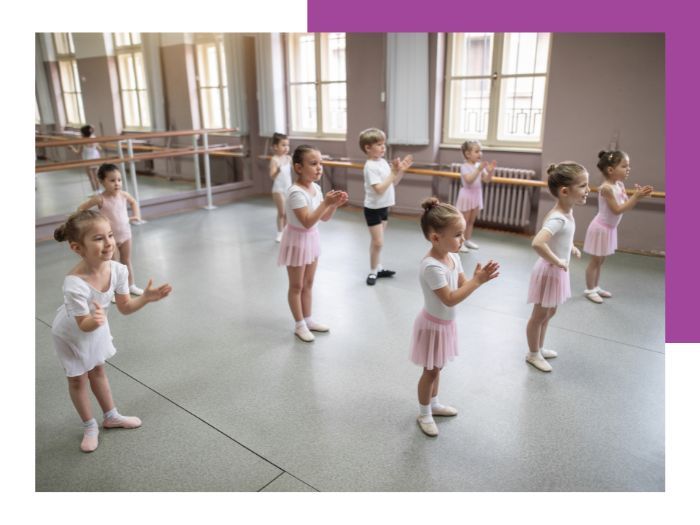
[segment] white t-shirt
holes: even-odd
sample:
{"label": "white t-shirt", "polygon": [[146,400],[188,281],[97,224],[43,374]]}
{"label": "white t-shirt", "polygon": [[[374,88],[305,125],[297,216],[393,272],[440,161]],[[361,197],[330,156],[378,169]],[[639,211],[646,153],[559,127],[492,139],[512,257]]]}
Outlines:
{"label": "white t-shirt", "polygon": [[568,264],[570,260],[575,230],[575,222],[572,214],[566,215],[558,211],[553,211],[547,217],[542,227],[553,235],[547,244],[558,258],[563,259]]}
{"label": "white t-shirt", "polygon": [[304,188],[294,184],[291,185],[287,193],[286,208],[287,223],[301,228],[305,228],[300,222],[293,210],[296,209],[308,207],[310,212],[314,211],[321,203],[323,199],[323,195],[320,186],[316,183],[312,183],[310,191],[311,193],[315,192],[315,195],[310,195]]}
{"label": "white t-shirt", "polygon": [[448,307],[442,302],[434,291],[447,286],[454,291],[458,286],[459,274],[464,272],[459,255],[452,253],[448,253],[453,262],[453,269],[432,257],[426,257],[422,260],[419,273],[419,279],[424,297],[424,309],[431,315],[440,319],[447,320],[452,320],[455,316],[455,311],[454,307]]}
{"label": "white t-shirt", "polygon": [[381,158],[376,160],[372,159],[367,160],[364,166],[364,182],[365,194],[364,207],[372,209],[378,209],[393,206],[395,203],[395,192],[393,183],[388,187],[383,194],[376,193],[372,185],[384,182],[391,174],[391,167],[385,159]]}

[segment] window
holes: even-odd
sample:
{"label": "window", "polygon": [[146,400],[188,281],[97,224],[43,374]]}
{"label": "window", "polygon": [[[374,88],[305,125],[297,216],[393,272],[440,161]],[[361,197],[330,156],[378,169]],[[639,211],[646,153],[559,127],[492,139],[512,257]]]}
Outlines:
{"label": "window", "polygon": [[64,111],[63,119],[66,126],[75,127],[80,127],[86,123],[77,64],[75,57],[75,49],[71,33],[53,33],[54,42],[59,71],[59,75],[61,87],[61,96],[63,101]]}
{"label": "window", "polygon": [[485,146],[541,147],[544,104],[549,59],[550,33],[456,33],[448,35],[448,58],[446,70],[443,141],[447,143],[459,143],[469,138],[481,140]]}
{"label": "window", "polygon": [[345,33],[308,33],[304,34],[290,34],[288,38],[289,117],[291,134],[313,136],[344,137],[346,132],[347,114],[345,44]]}
{"label": "window", "polygon": [[136,130],[151,130],[151,121],[147,87],[141,42],[140,33],[113,33],[115,52],[118,69],[122,113],[125,129]]}
{"label": "window", "polygon": [[228,83],[223,40],[223,35],[197,35],[196,53],[197,71],[197,82],[202,126],[209,129],[224,128],[231,128],[228,93],[227,88]]}
{"label": "window", "polygon": [[38,102],[35,96],[35,124],[41,124],[41,119]]}

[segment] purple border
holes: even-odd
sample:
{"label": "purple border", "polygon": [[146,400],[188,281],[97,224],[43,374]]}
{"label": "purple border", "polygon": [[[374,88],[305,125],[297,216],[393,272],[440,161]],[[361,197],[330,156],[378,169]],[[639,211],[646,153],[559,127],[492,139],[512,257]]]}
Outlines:
{"label": "purple border", "polygon": [[519,31],[602,32],[666,32],[666,253],[666,342],[673,343],[700,341],[700,316],[697,312],[700,299],[700,272],[695,267],[700,264],[700,235],[694,225],[700,225],[698,214],[690,212],[700,196],[700,191],[682,183],[689,182],[694,165],[691,154],[698,145],[695,123],[700,122],[697,91],[700,84],[696,40],[698,12],[680,0],[667,0],[661,4],[647,5],[629,0],[615,2],[596,0],[576,4],[551,0],[504,0],[474,4],[463,0],[433,0],[410,5],[404,0],[359,0],[343,3],[324,0],[308,0],[308,31],[376,32],[397,31],[468,31],[478,25],[478,30]]}

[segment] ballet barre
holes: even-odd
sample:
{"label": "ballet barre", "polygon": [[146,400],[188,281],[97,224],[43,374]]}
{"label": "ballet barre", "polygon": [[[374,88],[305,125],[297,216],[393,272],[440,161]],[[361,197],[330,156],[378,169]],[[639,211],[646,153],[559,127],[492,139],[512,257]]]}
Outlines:
{"label": "ballet barre", "polygon": [[[209,156],[246,157],[246,153],[231,151],[243,149],[243,145],[218,145],[210,147],[208,141],[209,133],[223,133],[236,132],[239,128],[223,128],[162,132],[136,133],[114,136],[107,136],[73,139],[66,139],[57,137],[47,141],[35,142],[35,148],[60,147],[89,144],[116,143],[119,156],[115,157],[83,160],[48,164],[35,167],[35,173],[49,172],[61,169],[68,169],[100,165],[104,163],[112,163],[120,166],[120,170],[126,186],[127,179],[124,166],[128,163],[133,188],[132,193],[135,200],[140,204],[136,174],[135,163],[140,161],[193,155],[194,163],[196,190],[201,190],[201,185],[199,167],[199,155],[204,154],[205,185],[207,200],[206,209],[210,210],[214,209],[212,196],[210,163]],[[134,144],[135,140],[141,141],[145,139],[179,137],[192,136],[193,147],[169,148],[157,146]],[[149,153],[133,153],[137,148],[142,150],[148,148]],[[197,141],[201,134],[203,144],[200,148]],[[37,135],[37,137],[47,137],[47,135]],[[123,151],[126,147],[127,153],[126,157]]]}

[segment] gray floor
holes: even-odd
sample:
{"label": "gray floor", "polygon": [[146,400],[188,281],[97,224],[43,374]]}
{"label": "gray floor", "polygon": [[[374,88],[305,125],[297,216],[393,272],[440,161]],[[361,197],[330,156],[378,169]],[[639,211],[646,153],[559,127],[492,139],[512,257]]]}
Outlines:
{"label": "gray floor", "polygon": [[[88,177],[83,169],[71,169],[51,172],[37,173],[35,181],[35,217],[39,218],[72,212],[91,195],[91,189]],[[171,181],[161,177],[145,175],[137,175],[139,197],[140,201],[195,189],[194,182],[176,181]],[[130,176],[124,189],[134,195]]]}
{"label": "gray floor", "polygon": [[600,306],[581,297],[585,259],[572,264],[574,296],[551,321],[547,346],[559,350],[552,374],[543,374],[524,363],[527,278],[536,257],[525,237],[477,230],[475,237],[482,250],[462,256],[468,273],[478,261],[494,258],[502,263],[502,276],[481,288],[457,308],[461,355],[442,374],[440,398],[460,409],[458,417],[439,421],[440,437],[426,438],[417,427],[416,383],[421,371],[407,359],[410,329],[423,300],[416,276],[419,262],[428,248],[414,219],[391,218],[385,246],[385,265],[398,271],[396,278],[380,280],[373,289],[365,285],[369,237],[360,212],[340,210],[332,221],[321,226],[322,251],[314,294],[314,315],[333,329],[309,345],[294,339],[286,298],[286,270],[277,267],[272,200],[260,198],[227,206],[161,218],[134,229],[134,265],[138,283],[170,281],[174,288],[172,296],[126,318],[111,308],[108,313],[118,352],[107,368],[119,409],[144,419],[142,429],[102,431],[99,449],[89,456],[79,451],[80,427],[50,342],[50,324],[61,299],[61,281],[76,259],[67,247],[53,241],[36,245],[36,490],[41,491],[309,491],[664,491],[664,259],[618,254],[606,261],[603,282],[616,296]]}

